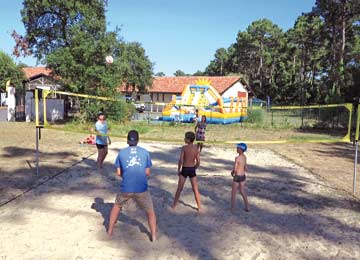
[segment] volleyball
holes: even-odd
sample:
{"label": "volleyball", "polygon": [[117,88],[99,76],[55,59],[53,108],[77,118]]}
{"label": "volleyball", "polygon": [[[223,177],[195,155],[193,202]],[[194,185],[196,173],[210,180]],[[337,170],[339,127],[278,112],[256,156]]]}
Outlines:
{"label": "volleyball", "polygon": [[106,59],[106,63],[110,64],[113,63],[113,57],[109,55],[110,56],[106,56],[105,61]]}

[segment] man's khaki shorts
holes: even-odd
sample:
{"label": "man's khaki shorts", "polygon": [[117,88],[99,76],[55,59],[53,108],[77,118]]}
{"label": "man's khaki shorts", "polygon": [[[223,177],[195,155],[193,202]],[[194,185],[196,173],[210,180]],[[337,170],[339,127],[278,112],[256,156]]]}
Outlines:
{"label": "man's khaki shorts", "polygon": [[115,201],[115,205],[116,204],[122,207],[129,204],[133,199],[136,202],[138,206],[148,212],[149,211],[154,211],[154,209],[152,199],[150,194],[148,190],[144,192],[140,193],[131,193],[119,192],[116,197]]}

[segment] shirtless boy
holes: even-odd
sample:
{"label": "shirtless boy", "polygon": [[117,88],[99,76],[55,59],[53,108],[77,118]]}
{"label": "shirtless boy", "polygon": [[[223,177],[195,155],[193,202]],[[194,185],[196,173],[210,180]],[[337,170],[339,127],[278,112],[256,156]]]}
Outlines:
{"label": "shirtless boy", "polygon": [[232,189],[231,198],[231,211],[233,212],[235,205],[235,201],[237,190],[239,190],[239,192],[242,196],[244,203],[244,210],[248,212],[249,211],[248,204],[247,195],[245,189],[246,177],[245,172],[247,167],[247,163],[246,161],[247,159],[244,153],[247,149],[247,145],[244,143],[240,143],[235,147],[237,147],[237,151],[238,155],[235,159],[235,161],[233,169],[231,173],[233,177]]}
{"label": "shirtless boy", "polygon": [[198,188],[197,180],[196,175],[196,170],[200,164],[200,157],[198,149],[193,143],[195,139],[195,134],[192,132],[186,132],[184,140],[186,144],[182,147],[178,164],[178,177],[179,175],[178,185],[173,204],[171,209],[175,209],[178,202],[186,180],[189,176],[191,183],[198,209],[197,209],[199,213],[201,209],[200,194]]}

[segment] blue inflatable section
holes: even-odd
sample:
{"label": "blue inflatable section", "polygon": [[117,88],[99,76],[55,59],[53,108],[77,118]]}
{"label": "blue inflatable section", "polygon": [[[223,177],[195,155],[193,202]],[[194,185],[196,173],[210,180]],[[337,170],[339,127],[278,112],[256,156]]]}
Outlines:
{"label": "blue inflatable section", "polygon": [[193,85],[189,85],[189,88],[192,89],[196,89],[196,91],[199,91],[204,90],[206,91],[210,88],[207,86]]}
{"label": "blue inflatable section", "polygon": [[[190,123],[194,122],[195,116],[196,118],[195,114],[180,114],[182,115],[174,116],[164,116],[158,119],[160,120],[168,122],[177,122]],[[240,116],[242,117],[232,118],[215,118],[207,117],[207,118],[206,122],[212,124],[228,124],[242,122],[248,117],[246,117]]]}

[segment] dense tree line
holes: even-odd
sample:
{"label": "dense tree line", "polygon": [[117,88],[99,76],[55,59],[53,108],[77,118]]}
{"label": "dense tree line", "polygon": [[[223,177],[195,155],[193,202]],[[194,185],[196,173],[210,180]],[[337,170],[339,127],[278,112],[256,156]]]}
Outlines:
{"label": "dense tree line", "polygon": [[219,48],[216,52],[214,58],[207,67],[204,73],[206,75],[241,75],[247,79],[258,97],[265,99],[269,96],[274,102],[282,104],[303,104],[351,101],[360,95],[360,1],[356,0],[317,0],[311,12],[302,14],[295,22],[294,27],[285,32],[266,18],[254,22],[244,31],[239,31],[235,42],[227,48]]}
{"label": "dense tree line", "polygon": [[[359,66],[360,54],[360,0],[317,0],[311,12],[302,14],[296,21],[293,27],[285,32],[268,19],[261,19],[250,24],[245,31],[239,31],[235,42],[228,47],[216,50],[214,58],[203,72],[198,70],[194,75],[200,76],[205,75],[242,75],[253,88],[257,97],[265,99],[269,96],[273,102],[285,104],[302,104],[350,101],[354,98],[360,96],[360,70]],[[138,42],[126,43],[119,35],[119,29],[110,32],[106,30],[106,20],[105,16],[107,0],[88,1],[63,0],[24,0],[21,15],[26,31],[25,35],[12,34],[16,42],[13,55],[34,55],[40,63],[46,64],[70,91],[92,94],[114,96],[118,91],[117,87],[124,83],[130,93],[134,90],[145,91],[145,87],[151,85],[153,70],[153,65],[146,55],[145,51]],[[114,56],[114,63],[106,65],[105,58],[108,54]],[[178,69],[174,76],[184,76],[189,75]],[[155,76],[165,76],[162,72]]]}
{"label": "dense tree line", "polygon": [[[24,36],[14,31],[12,35],[15,41],[15,45],[13,53],[16,57],[32,55],[41,63],[52,70],[54,78],[62,83],[63,89],[74,92],[100,96],[117,97],[116,102],[104,102],[100,100],[93,100],[89,102],[85,100],[77,100],[81,108],[81,120],[86,121],[93,120],[98,111],[105,111],[109,118],[122,121],[130,117],[135,109],[131,104],[127,104],[119,91],[119,86],[125,86],[129,95],[136,91],[142,92],[146,91],[146,87],[152,84],[153,64],[146,55],[143,47],[137,42],[125,42],[119,35],[119,27],[112,31],[107,31],[105,13],[108,0],[94,0],[90,1],[80,0],[23,0],[22,19],[26,31]],[[114,61],[107,64],[105,57],[111,55]],[[11,78],[14,85],[14,72]]]}
{"label": "dense tree line", "polygon": [[[41,63],[46,64],[69,91],[106,96],[115,96],[120,85],[124,84],[130,93],[135,90],[145,91],[145,86],[151,85],[153,65],[145,54],[144,48],[137,42],[124,42],[120,36],[118,27],[113,31],[107,31],[105,15],[107,0],[85,1],[69,0],[65,1],[61,0],[23,0],[22,18],[26,31],[25,35],[21,36],[14,32],[13,36],[16,42],[14,52],[16,56],[33,54]],[[104,58],[110,54],[114,59],[113,64],[107,64]]]}

